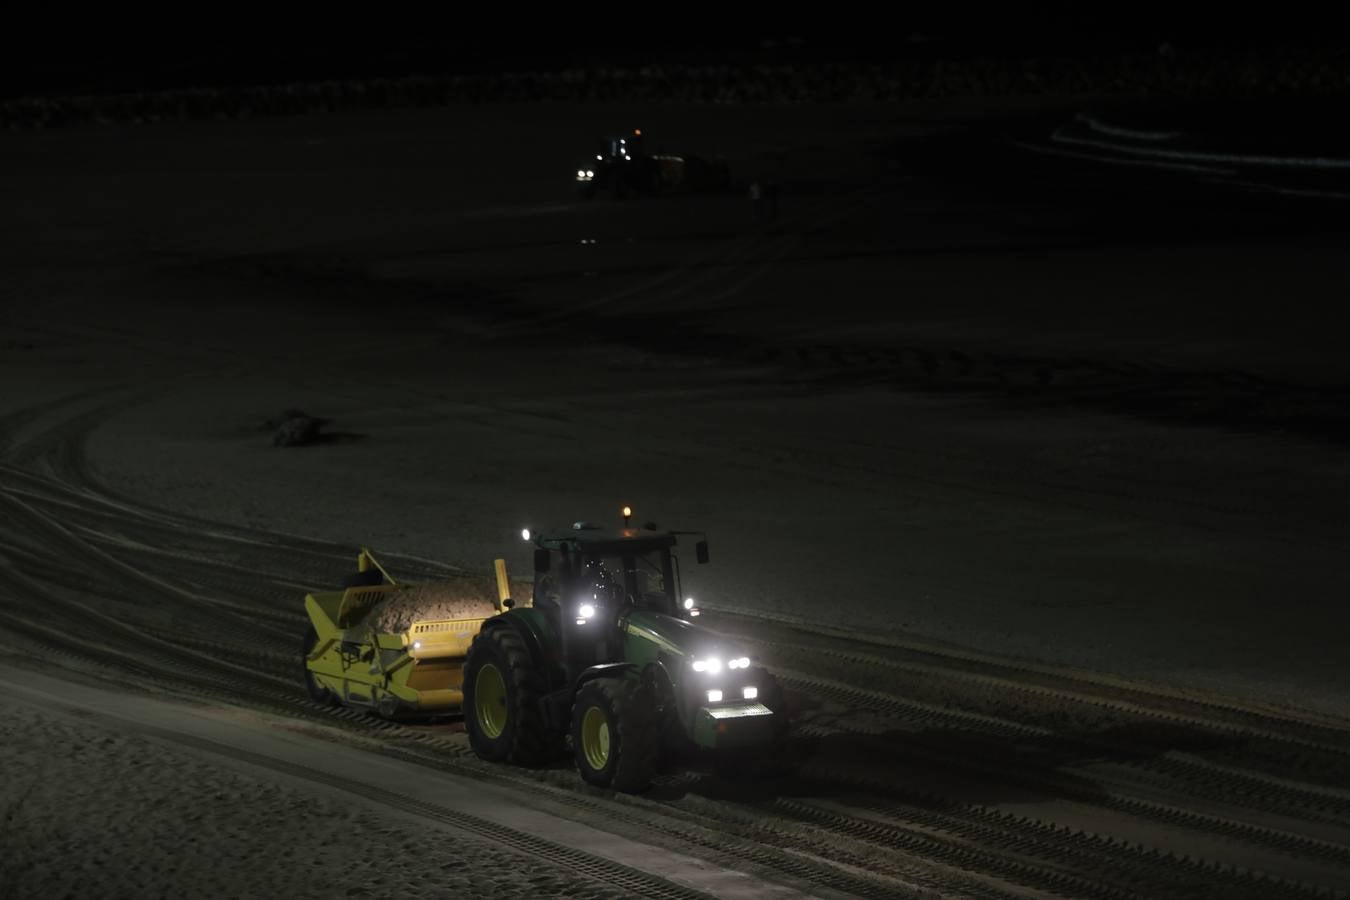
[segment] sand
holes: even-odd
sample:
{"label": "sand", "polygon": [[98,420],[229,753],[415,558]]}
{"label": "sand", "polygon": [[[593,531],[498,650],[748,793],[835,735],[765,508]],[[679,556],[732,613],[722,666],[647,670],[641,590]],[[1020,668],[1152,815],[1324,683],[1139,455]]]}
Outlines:
{"label": "sand", "polygon": [[569,874],[564,876],[535,860],[461,833],[450,833],[355,803],[343,803],[330,792],[310,791],[238,771],[200,755],[125,733],[98,720],[81,720],[0,698],[0,712],[6,724],[0,740],[0,836],[0,880],[7,898],[68,897],[387,897],[412,896],[620,898],[625,894]]}
{"label": "sand", "polygon": [[[895,149],[903,139],[944,134],[944,123],[898,123],[896,108],[535,111],[484,108],[0,136],[0,444],[6,465],[3,564],[53,588],[55,599],[0,585],[0,622],[10,643],[57,622],[56,644],[133,671],[145,659],[230,691],[302,696],[296,654],[305,590],[336,584],[362,545],[473,573],[502,556],[518,577],[532,564],[519,530],[617,522],[622,504],[664,527],[707,531],[713,565],[697,566],[682,543],[682,592],[704,606],[778,614],[1065,665],[1291,708],[1350,715],[1343,574],[1350,565],[1350,462],[1337,431],[1350,371],[1336,315],[1350,271],[1341,237],[1307,212],[1134,187],[1103,191],[1087,176],[1012,177],[991,151],[933,172]],[[529,864],[481,850],[484,869],[464,869],[461,844],[114,733],[0,705],[4,838],[0,882],[37,896],[89,893],[258,896],[559,894],[591,887],[534,881]],[[639,115],[692,149],[777,167],[785,185],[779,221],[761,228],[743,196],[577,205],[566,180],[570,150]],[[462,612],[492,597],[489,579],[401,598],[389,624]],[[289,406],[333,417],[344,439],[281,449],[257,423]],[[260,656],[279,674],[255,679]]]}
{"label": "sand", "polygon": [[393,593],[385,600],[373,607],[368,616],[368,621],[377,631],[401,633],[407,631],[413,622],[429,620],[450,620],[486,618],[496,614],[495,602],[496,594],[495,580],[466,577],[452,581],[413,585]]}
{"label": "sand", "polygon": [[[1350,464],[1340,445],[1315,429],[1347,379],[1343,335],[1331,323],[1348,273],[1340,239],[1306,232],[1307,210],[1174,199],[1151,189],[1101,191],[1090,176],[1013,177],[992,152],[935,173],[895,150],[901,140],[949,133],[950,121],[901,122],[895,106],[805,109],[462,109],[6,136],[0,144],[8,307],[0,395],[12,463],[56,470],[144,505],[265,532],[388,548],[480,572],[499,555],[519,574],[531,564],[518,530],[616,519],[624,502],[664,526],[708,531],[714,565],[683,567],[686,592],[707,605],[786,613],[1340,712],[1350,711],[1350,671],[1340,663],[1350,611],[1340,603],[1350,537]],[[786,186],[779,224],[760,230],[743,196],[578,206],[558,168],[572,150],[639,113],[690,148],[776,166]],[[288,406],[323,413],[359,439],[280,449],[255,424]],[[1252,389],[1207,395],[1186,373]],[[1230,422],[1228,405],[1278,413]]]}

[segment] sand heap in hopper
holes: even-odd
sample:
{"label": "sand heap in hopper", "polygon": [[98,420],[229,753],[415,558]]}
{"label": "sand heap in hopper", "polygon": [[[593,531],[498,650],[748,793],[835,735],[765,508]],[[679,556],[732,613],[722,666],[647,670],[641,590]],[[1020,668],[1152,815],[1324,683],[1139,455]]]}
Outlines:
{"label": "sand heap in hopper", "polygon": [[375,630],[388,633],[406,632],[413,622],[431,620],[480,619],[496,615],[496,588],[494,579],[489,577],[466,576],[452,580],[407,586],[392,593],[371,610],[369,622]]}

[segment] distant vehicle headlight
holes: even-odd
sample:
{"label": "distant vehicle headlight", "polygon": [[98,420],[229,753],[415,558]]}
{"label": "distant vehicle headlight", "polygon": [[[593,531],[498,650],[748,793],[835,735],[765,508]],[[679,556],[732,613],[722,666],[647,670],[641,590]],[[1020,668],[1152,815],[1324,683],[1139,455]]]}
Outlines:
{"label": "distant vehicle headlight", "polygon": [[591,604],[583,604],[579,607],[578,616],[582,618],[587,619],[594,617],[595,613],[595,607]]}

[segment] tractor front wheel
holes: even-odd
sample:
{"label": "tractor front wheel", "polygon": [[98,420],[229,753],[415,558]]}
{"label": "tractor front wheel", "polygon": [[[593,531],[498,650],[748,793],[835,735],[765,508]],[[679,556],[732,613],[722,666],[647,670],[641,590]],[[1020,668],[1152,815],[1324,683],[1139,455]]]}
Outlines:
{"label": "tractor front wheel", "polygon": [[573,707],[572,736],[574,758],[581,777],[590,784],[630,793],[640,792],[648,787],[656,770],[660,735],[652,696],[636,679],[597,678],[583,685],[578,693]]}
{"label": "tractor front wheel", "polygon": [[506,761],[521,765],[540,765],[559,755],[562,749],[562,735],[550,731],[545,724],[539,702],[548,689],[544,676],[535,665],[524,642],[518,634],[505,628],[496,628],[476,636],[466,658],[463,677],[464,719],[471,747],[480,758],[492,761]]}

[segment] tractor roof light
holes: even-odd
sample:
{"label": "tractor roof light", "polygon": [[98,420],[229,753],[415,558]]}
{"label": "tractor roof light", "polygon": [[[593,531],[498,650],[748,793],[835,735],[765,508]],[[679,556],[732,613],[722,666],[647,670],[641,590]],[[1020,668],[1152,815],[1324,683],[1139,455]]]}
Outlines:
{"label": "tractor roof light", "polygon": [[739,657],[728,660],[728,667],[732,669],[744,668],[748,668],[750,664],[750,661],[748,657]]}
{"label": "tractor roof light", "polygon": [[691,597],[687,597],[684,601],[683,605],[685,610],[692,610],[694,607],[694,599]]}
{"label": "tractor roof light", "polygon": [[521,538],[525,541],[529,541],[531,537],[531,532],[529,528],[525,528],[521,530]]}
{"label": "tractor roof light", "polygon": [[588,619],[594,617],[595,613],[595,607],[590,603],[580,605],[578,612],[578,616],[582,619]]}
{"label": "tractor roof light", "polygon": [[706,672],[710,674],[715,674],[721,671],[722,665],[721,660],[716,657],[709,657],[702,659],[695,659],[692,664],[692,667],[695,672]]}

